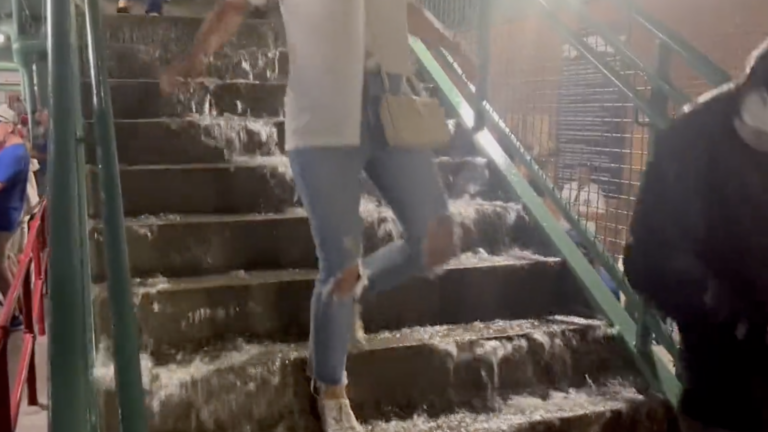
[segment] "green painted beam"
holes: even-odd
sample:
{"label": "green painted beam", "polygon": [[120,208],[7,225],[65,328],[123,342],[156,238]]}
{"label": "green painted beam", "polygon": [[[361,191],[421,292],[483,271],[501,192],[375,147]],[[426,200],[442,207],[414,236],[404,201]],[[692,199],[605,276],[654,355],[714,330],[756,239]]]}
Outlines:
{"label": "green painted beam", "polygon": [[[655,352],[641,352],[637,347],[637,325],[611,294],[595,270],[565,232],[563,228],[519,171],[501,146],[486,128],[474,133],[474,141],[479,150],[500,169],[509,185],[515,190],[534,218],[555,246],[561,251],[568,266],[574,273],[587,293],[590,301],[597,310],[601,310],[612,324],[616,326],[621,337],[631,350],[640,369],[653,387],[674,403],[678,401],[681,391],[681,386],[668,364]],[[429,72],[445,97],[459,115],[459,119],[468,130],[474,127],[474,111],[426,47],[417,38],[411,37],[410,43],[425,69]]]}
{"label": "green painted beam", "polygon": [[576,33],[563,23],[559,17],[545,0],[538,0],[536,3],[540,6],[544,15],[550,22],[552,28],[572,46],[588,59],[597,69],[616,84],[619,89],[629,96],[635,106],[641,110],[654,125],[663,128],[669,125],[670,121],[669,116],[665,112],[661,113],[654,110],[649,104],[648,100],[644,98],[636,88],[625,80],[621,73],[601,59],[597,52],[592,48]]}
{"label": "green painted beam", "polygon": [[[606,270],[625,296],[628,303],[636,304],[640,301],[636,294],[632,291],[621,270],[617,267],[615,262],[605,251],[603,246],[593,240],[594,234],[587,232],[586,228],[579,219],[572,214],[568,206],[561,200],[554,187],[549,181],[546,174],[526,151],[524,147],[505,125],[502,119],[489,104],[484,103],[484,108],[494,120],[493,126],[499,129],[503,132],[501,145],[504,150],[526,167],[532,179],[540,188],[549,200],[556,205],[558,211],[562,214],[566,221],[578,234],[584,241],[589,253],[598,259],[600,265]],[[646,320],[657,340],[670,354],[677,358],[678,346],[665,329],[663,322],[657,315]],[[441,51],[436,54],[446,60],[448,64],[452,64],[456,73],[463,77],[463,73],[453,61],[445,52]]]}
{"label": "green painted beam", "polygon": [[617,0],[629,9],[636,19],[661,41],[665,43],[670,49],[681,57],[685,62],[708,82],[712,86],[717,87],[732,80],[730,74],[684,38],[660,21],[640,8],[634,0]]}
{"label": "green painted beam", "polygon": [[101,12],[98,0],[85,0],[86,33],[88,53],[88,76],[91,92],[91,102],[93,106],[93,123],[97,145],[97,155],[102,201],[102,213],[107,273],[109,277],[107,282],[114,337],[119,343],[113,344],[116,386],[120,413],[121,432],[148,432],[148,418],[145,407],[145,399],[140,361],[140,345],[139,326],[135,311],[128,258],[118,156],[117,151],[111,98],[105,63],[106,59],[101,22]]}
{"label": "green painted beam", "polygon": [[[645,77],[651,85],[663,92],[678,106],[682,106],[691,102],[691,98],[684,92],[652,71],[651,68],[645,66],[642,61],[632,53],[624,42],[607,26],[592,18],[585,5],[579,0],[565,0],[565,3],[578,14],[579,19],[583,25],[593,31],[609,44],[621,58],[634,68],[643,72]],[[542,3],[546,4],[545,0],[538,0]],[[547,4],[546,7],[551,8]]]}

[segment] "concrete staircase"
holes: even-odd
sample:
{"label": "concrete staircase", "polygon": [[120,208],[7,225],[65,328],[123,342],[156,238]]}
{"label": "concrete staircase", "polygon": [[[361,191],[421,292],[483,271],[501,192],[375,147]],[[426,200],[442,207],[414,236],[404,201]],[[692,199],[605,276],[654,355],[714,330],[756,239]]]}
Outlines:
{"label": "concrete staircase", "polygon": [[[175,97],[161,97],[156,79],[159,68],[188,49],[201,22],[198,18],[148,18],[141,16],[111,16],[104,20],[129,244],[136,302],[144,348],[144,374],[152,432],[317,432],[319,428],[306,370],[309,306],[316,261],[307,218],[297,202],[283,145],[282,112],[288,64],[278,21],[250,20],[211,64],[205,80],[189,83]],[[416,279],[399,288],[364,302],[364,319],[369,336],[368,347],[349,355],[350,400],[368,431],[436,432],[567,431],[667,431],[673,414],[668,403],[646,392],[646,386],[614,331],[591,314],[567,267],[547,250],[540,234],[521,206],[505,194],[484,160],[471,156],[471,142],[460,140],[436,159],[456,217],[461,222],[463,255],[450,263],[446,272],[434,280]],[[94,221],[92,243],[96,324],[100,344],[97,374],[101,385],[104,432],[119,431],[109,348],[113,343],[106,294],[101,229]],[[364,249],[370,252],[401,234],[390,210],[379,202],[375,189],[368,184],[361,211],[366,221]],[[91,214],[98,221],[98,196],[93,196]]]}

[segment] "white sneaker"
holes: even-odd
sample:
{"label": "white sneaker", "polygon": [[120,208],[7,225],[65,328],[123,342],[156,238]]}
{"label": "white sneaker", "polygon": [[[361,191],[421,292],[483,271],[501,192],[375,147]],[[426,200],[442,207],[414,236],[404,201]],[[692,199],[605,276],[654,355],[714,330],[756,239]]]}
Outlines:
{"label": "white sneaker", "polygon": [[351,407],[348,399],[325,399],[321,398],[317,400],[320,413],[323,431],[326,432],[363,432],[363,429],[356,419]]}

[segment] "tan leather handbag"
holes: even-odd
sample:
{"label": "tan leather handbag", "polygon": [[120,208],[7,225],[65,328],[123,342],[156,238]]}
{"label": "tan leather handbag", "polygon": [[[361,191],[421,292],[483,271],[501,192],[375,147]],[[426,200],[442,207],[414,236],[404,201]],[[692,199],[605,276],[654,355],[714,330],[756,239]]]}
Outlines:
{"label": "tan leather handbag", "polygon": [[[380,116],[386,138],[390,146],[411,149],[437,149],[446,147],[451,139],[451,134],[444,111],[438,100],[424,95],[411,95],[402,91],[398,94],[394,95],[390,93],[389,83],[386,73],[382,73],[383,80],[386,92],[382,97],[380,108]],[[409,76],[405,80],[415,80]],[[407,82],[403,82],[403,87],[407,87]],[[419,88],[418,84],[414,84],[415,89]]]}

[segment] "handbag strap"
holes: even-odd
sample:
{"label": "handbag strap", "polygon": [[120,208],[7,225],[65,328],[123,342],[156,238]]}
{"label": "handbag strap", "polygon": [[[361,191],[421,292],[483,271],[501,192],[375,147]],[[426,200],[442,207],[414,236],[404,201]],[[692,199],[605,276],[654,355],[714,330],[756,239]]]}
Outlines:
{"label": "handbag strap", "polygon": [[[404,92],[403,91],[403,86],[408,86],[408,82],[411,83],[410,87],[412,90],[413,96],[420,97],[425,97],[425,93],[421,87],[421,83],[416,79],[414,74],[408,74],[403,76],[403,81],[400,93]],[[380,73],[384,87],[384,89],[387,94],[391,94],[390,91],[390,83],[389,79],[388,74],[383,68],[380,68]]]}

